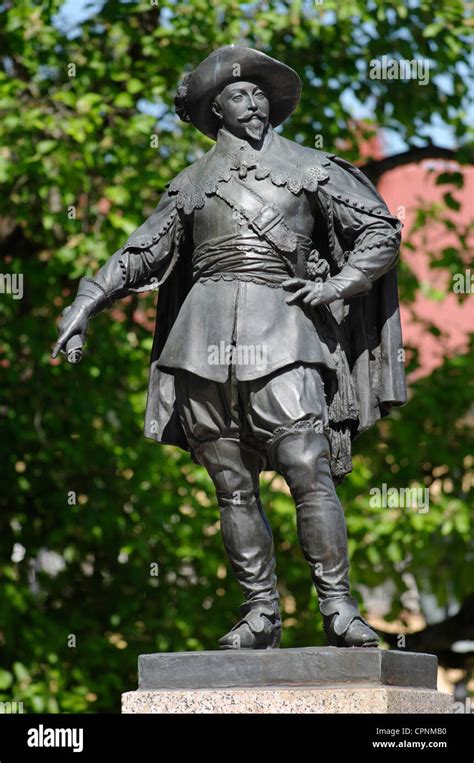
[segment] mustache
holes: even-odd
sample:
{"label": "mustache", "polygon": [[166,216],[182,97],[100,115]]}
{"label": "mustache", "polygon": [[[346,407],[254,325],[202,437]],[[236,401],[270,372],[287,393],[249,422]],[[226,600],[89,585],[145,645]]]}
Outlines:
{"label": "mustache", "polygon": [[260,121],[264,122],[266,118],[265,116],[260,113],[256,112],[244,117],[238,118],[238,122],[244,123],[248,122],[255,117],[259,119]]}

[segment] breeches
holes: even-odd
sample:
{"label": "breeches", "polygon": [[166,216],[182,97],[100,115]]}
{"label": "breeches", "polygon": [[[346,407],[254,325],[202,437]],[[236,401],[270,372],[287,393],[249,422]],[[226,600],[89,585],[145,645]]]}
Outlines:
{"label": "breeches", "polygon": [[297,363],[255,380],[241,381],[236,379],[233,364],[226,383],[212,381],[183,370],[176,370],[175,375],[176,402],[181,422],[193,455],[196,447],[201,443],[221,437],[238,440],[241,446],[258,454],[261,460],[261,468],[276,469],[272,456],[275,443],[289,431],[310,428],[322,433],[328,425],[328,413],[322,377],[318,366]]}

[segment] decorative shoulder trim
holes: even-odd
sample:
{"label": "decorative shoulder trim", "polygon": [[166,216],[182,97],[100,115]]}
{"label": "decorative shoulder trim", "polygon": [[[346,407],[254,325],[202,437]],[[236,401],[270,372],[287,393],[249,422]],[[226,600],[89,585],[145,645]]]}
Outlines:
{"label": "decorative shoulder trim", "polygon": [[184,229],[178,217],[174,237],[174,251],[171,260],[160,278],[153,276],[143,285],[138,287],[127,289],[131,292],[136,293],[140,293],[158,290],[167,280],[174,268],[181,254],[181,249],[180,245],[184,234]]}
{"label": "decorative shoulder trim", "polygon": [[166,185],[167,190],[170,195],[174,195],[182,189],[191,182],[189,175],[189,168],[182,171],[171,181]]}
{"label": "decorative shoulder trim", "polygon": [[260,180],[269,177],[272,183],[277,186],[286,186],[291,193],[296,194],[300,193],[303,189],[310,192],[315,192],[318,188],[319,183],[324,183],[329,179],[329,175],[326,170],[319,166],[311,166],[304,168],[280,160],[276,160],[273,156],[268,164],[262,163],[258,164],[255,173],[255,179]]}
{"label": "decorative shoulder trim", "polygon": [[170,184],[168,190],[171,195],[177,194],[176,207],[183,210],[185,214],[191,214],[194,210],[203,208],[207,197],[216,194],[220,182],[227,182],[231,177],[231,172],[229,167],[221,160],[215,160],[212,164],[208,171],[204,170],[203,175],[199,182],[199,185],[195,185],[192,181],[189,172],[182,173],[175,178]]}
{"label": "decorative shoulder trim", "polygon": [[[204,170],[197,186],[193,183],[189,172],[181,173],[168,185],[168,193],[177,195],[176,206],[186,214],[190,214],[196,209],[203,209],[206,199],[217,194],[219,184],[228,182],[233,175],[237,176],[240,169],[240,160],[236,154],[222,159],[215,157]],[[323,167],[315,165],[304,168],[276,158],[272,156],[270,161],[255,163],[255,179],[260,181],[268,177],[275,186],[286,186],[290,192],[297,196],[303,189],[309,192],[315,192],[320,184],[329,180],[329,174]]]}
{"label": "decorative shoulder trim", "polygon": [[173,209],[169,216],[166,218],[162,224],[152,235],[148,234],[144,234],[136,236],[132,235],[123,248],[124,251],[128,249],[137,249],[141,250],[146,249],[155,244],[167,233],[177,218],[177,210]]}
{"label": "decorative shoulder trim", "polygon": [[366,201],[365,197],[359,196],[348,195],[344,193],[333,193],[332,196],[335,201],[341,203],[346,206],[363,211],[378,217],[393,218],[388,209],[383,207],[381,204],[377,204],[377,201],[370,203],[363,203]]}
{"label": "decorative shoulder trim", "polygon": [[402,224],[400,223],[398,228],[392,232],[370,244],[366,244],[362,247],[357,248],[345,253],[347,257],[356,255],[359,251],[363,252],[367,250],[379,249],[387,246],[391,239],[395,239],[400,240],[401,234]]}

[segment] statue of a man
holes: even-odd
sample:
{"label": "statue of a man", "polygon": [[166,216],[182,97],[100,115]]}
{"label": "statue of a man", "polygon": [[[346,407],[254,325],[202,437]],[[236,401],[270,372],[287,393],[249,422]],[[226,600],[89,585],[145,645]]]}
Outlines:
{"label": "statue of a man", "polygon": [[395,267],[398,256],[401,226],[361,171],[334,155],[305,147],[282,137],[273,130],[297,108],[302,85],[296,71],[260,52],[231,44],[215,51],[182,81],[175,100],[178,115],[217,142],[210,151],[172,180],[154,212],[92,278],[82,278],[74,304],[64,312],[54,354],[85,338],[89,319],[128,293],[160,288],[144,434],[162,443],[172,443],[189,451],[194,461],[206,467],[216,489],[223,540],[228,557],[245,598],[239,622],[218,641],[222,649],[279,647],[281,626],[272,534],[259,497],[259,472],[273,469],[285,478],[295,502],[299,541],[316,588],[328,643],[340,647],[376,647],[379,638],[362,617],[350,589],[346,521],[335,487],[351,469],[351,445],[353,438],[406,399],[406,392]]}

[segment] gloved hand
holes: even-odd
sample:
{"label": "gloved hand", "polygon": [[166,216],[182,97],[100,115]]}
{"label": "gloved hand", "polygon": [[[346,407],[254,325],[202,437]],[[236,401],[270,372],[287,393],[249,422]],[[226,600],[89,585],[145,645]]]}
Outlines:
{"label": "gloved hand", "polygon": [[79,335],[83,344],[84,344],[87,332],[89,320],[89,314],[87,310],[87,304],[82,299],[78,299],[70,306],[66,307],[62,313],[62,318],[58,326],[59,336],[51,354],[52,358],[56,358],[60,351],[65,352],[67,343],[72,336]]}
{"label": "gloved hand", "polygon": [[283,288],[294,289],[298,287],[296,292],[285,301],[290,305],[301,299],[303,303],[312,307],[331,303],[339,298],[338,290],[331,284],[331,279],[325,282],[319,281],[313,281],[300,278],[291,278],[282,283]]}
{"label": "gloved hand", "polygon": [[110,306],[111,301],[107,296],[103,288],[101,287],[91,279],[83,278],[80,282],[76,297],[72,305],[64,309],[61,320],[58,327],[59,333],[59,338],[55,345],[51,354],[52,358],[56,358],[60,351],[65,352],[68,341],[74,336],[79,336],[83,345],[87,332],[89,320],[92,316],[97,314],[104,306]]}

